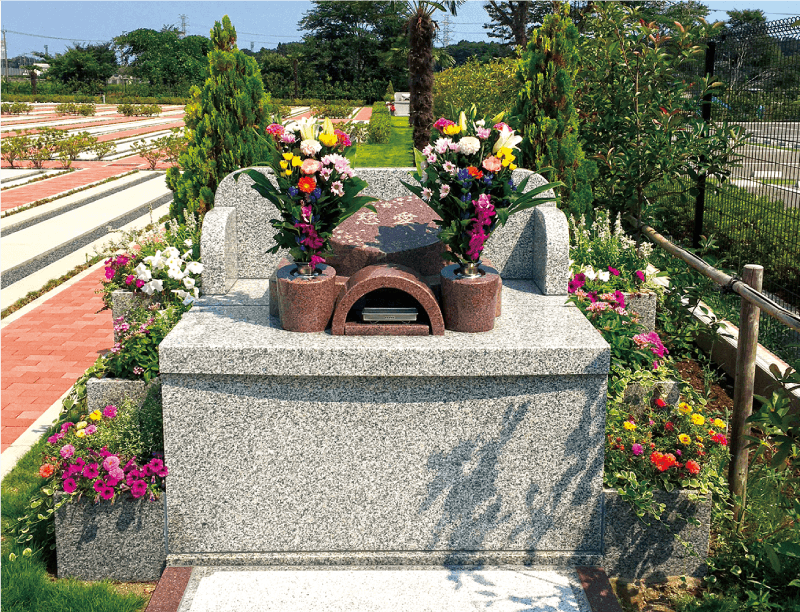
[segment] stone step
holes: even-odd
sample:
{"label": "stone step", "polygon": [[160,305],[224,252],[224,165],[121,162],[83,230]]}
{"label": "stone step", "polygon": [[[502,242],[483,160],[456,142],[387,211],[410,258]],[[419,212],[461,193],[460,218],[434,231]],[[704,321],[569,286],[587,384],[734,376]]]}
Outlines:
{"label": "stone step", "polygon": [[177,612],[235,612],[322,610],[329,612],[464,612],[468,610],[490,609],[496,612],[593,612],[576,568],[548,568],[517,566],[460,566],[442,567],[420,566],[398,567],[388,566],[366,567],[343,566],[326,568],[300,567],[269,568],[245,566],[198,567],[193,569]]}
{"label": "stone step", "polygon": [[110,229],[116,229],[148,213],[151,207],[156,208],[172,199],[172,192],[167,188],[164,176],[160,175],[158,179],[143,183],[25,228],[8,235],[3,235],[0,244],[2,251],[2,281],[0,285],[3,289],[69,254],[94,241],[108,235]]}

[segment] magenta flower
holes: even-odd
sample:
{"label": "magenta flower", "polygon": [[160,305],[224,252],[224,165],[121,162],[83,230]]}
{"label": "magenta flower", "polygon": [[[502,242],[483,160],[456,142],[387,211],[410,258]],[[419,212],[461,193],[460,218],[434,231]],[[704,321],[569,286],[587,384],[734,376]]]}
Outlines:
{"label": "magenta flower", "polygon": [[74,492],[77,488],[77,484],[75,480],[71,478],[66,478],[63,483],[63,488],[64,492],[70,494]]}
{"label": "magenta flower", "polygon": [[124,472],[120,467],[116,467],[109,470],[108,476],[112,479],[116,480],[117,482],[121,480],[126,476]]}
{"label": "magenta flower", "polygon": [[75,451],[74,445],[68,444],[63,446],[60,450],[60,454],[62,458],[67,459],[73,455]]}
{"label": "magenta flower", "polygon": [[625,300],[624,294],[620,291],[618,290],[614,292],[614,298],[616,302],[619,307],[624,309],[626,305]]}
{"label": "magenta flower", "polygon": [[110,267],[106,267],[105,270],[105,276],[107,280],[110,280],[114,278],[115,274],[115,269]]}
{"label": "magenta flower", "polygon": [[92,463],[85,466],[82,472],[83,476],[88,479],[92,479],[96,478],[99,474],[98,463]]}
{"label": "magenta flower", "polygon": [[89,436],[92,435],[97,432],[97,428],[94,424],[87,426],[84,431],[85,431],[85,435]]}
{"label": "magenta flower", "polygon": [[141,480],[138,480],[133,482],[131,486],[131,493],[134,498],[138,498],[143,496],[147,490],[147,485],[145,481]]}
{"label": "magenta flower", "polygon": [[145,281],[141,279],[137,279],[135,283],[136,287],[139,288],[143,287],[145,285]]}
{"label": "magenta flower", "polygon": [[578,273],[569,281],[568,288],[568,293],[575,293],[579,289],[584,286],[586,281],[586,277],[584,273]]}
{"label": "magenta flower", "polygon": [[109,455],[103,462],[103,467],[106,471],[110,471],[113,469],[119,467],[120,461],[118,457],[113,455]]}
{"label": "magenta flower", "polygon": [[102,490],[106,488],[106,484],[102,479],[98,479],[94,484],[93,486],[94,490],[98,493],[101,493]]}
{"label": "magenta flower", "polygon": [[639,270],[635,271],[635,275],[639,281],[640,282],[644,282],[645,280],[645,275],[643,271]]}
{"label": "magenta flower", "polygon": [[74,424],[73,422],[67,422],[61,425],[61,433],[63,434],[67,432]]}
{"label": "magenta flower", "polygon": [[676,449],[675,452],[675,453],[677,456],[681,456],[682,455],[682,451],[680,449]]}
{"label": "magenta flower", "polygon": [[59,439],[58,434],[57,434],[50,436],[47,440],[49,444],[53,444],[57,443]]}
{"label": "magenta flower", "polygon": [[117,413],[117,407],[113,405],[107,405],[103,411],[103,416],[107,418],[112,418],[116,417]]}
{"label": "magenta flower", "polygon": [[114,489],[105,485],[99,492],[101,498],[105,500],[111,500],[114,495]]}
{"label": "magenta flower", "polygon": [[620,275],[620,271],[618,269],[611,267],[613,266],[608,266],[608,271],[614,276],[618,276]]}
{"label": "magenta flower", "polygon": [[634,443],[631,448],[632,453],[636,456],[642,455],[643,453],[643,449],[642,445],[638,443]]}
{"label": "magenta flower", "polygon": [[128,285],[132,284],[136,279],[135,275],[128,275],[125,279],[125,284]]}
{"label": "magenta flower", "polygon": [[161,459],[157,458],[153,458],[149,463],[149,465],[154,472],[160,471],[164,466],[163,462]]}

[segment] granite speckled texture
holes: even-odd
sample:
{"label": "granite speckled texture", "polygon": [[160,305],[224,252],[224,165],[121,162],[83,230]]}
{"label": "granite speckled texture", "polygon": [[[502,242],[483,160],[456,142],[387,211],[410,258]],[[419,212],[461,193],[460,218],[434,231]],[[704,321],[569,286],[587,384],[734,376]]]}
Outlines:
{"label": "granite speckled texture", "polygon": [[[231,289],[247,304],[238,306],[217,297],[200,300],[159,346],[160,372],[194,374],[277,375],[367,376],[459,376],[475,370],[477,363],[482,376],[607,374],[609,364],[609,349],[602,337],[575,306],[566,303],[564,296],[542,296],[532,281],[504,281],[503,310],[492,331],[481,334],[467,334],[445,331],[445,335],[412,338],[332,336],[328,333],[296,334],[282,330],[277,319],[270,316],[268,307],[252,305],[255,300],[263,302],[269,280],[258,283],[238,284]],[[257,296],[247,301],[243,296],[246,288]]]}
{"label": "granite speckled texture", "polygon": [[[640,579],[656,582],[664,581],[667,576],[685,576],[701,577],[705,574],[708,551],[711,514],[711,500],[691,501],[689,491],[676,490],[671,492],[654,491],[654,502],[666,504],[666,511],[661,518],[663,524],[651,518],[649,527],[642,524],[632,511],[630,505],[619,497],[616,490],[605,489],[603,566],[609,576],[631,580]],[[674,534],[692,545],[698,556],[692,556]],[[694,527],[684,519],[693,517],[699,520],[700,525]]]}
{"label": "granite speckled texture", "polygon": [[[203,276],[203,291],[208,294],[224,292],[219,288],[230,282],[233,267],[239,280],[269,277],[278,267],[280,259],[286,254],[282,251],[274,254],[266,252],[274,246],[273,229],[268,221],[278,217],[278,212],[272,204],[252,189],[253,180],[237,171],[224,178],[217,190],[214,210],[232,208],[236,209],[235,217],[228,219],[229,212],[222,211],[213,215],[209,237],[201,242],[204,265],[210,271]],[[507,224],[496,230],[485,246],[484,258],[491,260],[504,278],[515,279],[535,278],[534,273],[537,268],[551,264],[549,260],[538,261],[538,251],[534,251],[534,245],[541,240],[538,235],[534,238],[534,210],[541,208],[558,211],[552,200],[536,207],[511,216]],[[412,182],[413,168],[358,168],[355,173],[370,184],[362,193],[385,200],[406,197],[410,195],[400,181]],[[544,178],[527,170],[518,169],[514,173],[514,181],[530,176],[526,190],[547,183]],[[554,211],[543,217],[547,225],[548,243],[554,240],[555,230],[550,230],[549,223],[558,216]],[[253,168],[267,176],[272,174],[271,168]],[[235,257],[230,250],[231,244],[236,248]],[[202,246],[211,240],[217,245]],[[235,230],[235,240],[230,238]]]}
{"label": "granite speckled texture", "polygon": [[203,221],[203,230],[201,236],[201,260],[203,261],[202,290],[203,294],[224,294],[229,291],[231,287],[238,277],[238,262],[236,208],[223,206],[219,204],[207,213]]}
{"label": "granite speckled texture", "polygon": [[127,399],[139,406],[145,399],[150,388],[159,382],[158,376],[147,383],[142,380],[130,380],[110,378],[109,377],[97,378],[92,377],[86,382],[87,411],[102,410],[109,404],[119,406]]}
{"label": "granite speckled texture", "polygon": [[496,269],[483,264],[479,268],[481,275],[473,278],[461,277],[458,272],[462,266],[453,263],[440,271],[441,279],[442,307],[446,328],[452,331],[474,333],[491,331],[494,327],[495,319],[499,312],[498,301],[501,288],[501,280]]}
{"label": "granite speckled texture", "polygon": [[[432,291],[415,270],[396,264],[379,264],[364,268],[349,278],[346,291],[336,307],[331,328],[332,335],[345,335],[347,315],[358,300],[371,292],[386,289],[395,289],[409,295],[415,299],[424,313],[419,313],[429,322],[431,335],[444,335],[444,322],[440,308]],[[370,328],[372,324],[364,323],[359,326],[352,325],[347,335],[360,335],[355,332],[357,327]],[[373,335],[366,329],[363,335]],[[424,335],[416,333],[412,335]]]}
{"label": "granite speckled texture", "polygon": [[282,327],[288,331],[309,333],[322,332],[327,328],[332,316],[338,292],[336,281],[336,273],[333,268],[324,264],[317,266],[318,274],[310,277],[304,277],[294,274],[297,268],[293,263],[282,267],[276,272],[278,307]]}
{"label": "granite speckled texture", "polygon": [[534,227],[533,233],[536,239],[532,245],[533,257],[529,259],[534,263],[530,269],[530,276],[523,276],[534,280],[543,294],[548,295],[567,295],[569,276],[569,231],[566,216],[561,210],[555,207],[538,207],[533,209]]}
{"label": "granite speckled texture", "polygon": [[64,504],[55,512],[55,531],[57,550],[57,569],[59,578],[71,576],[86,580],[150,581],[159,579],[165,566],[167,552],[165,538],[165,495],[153,502],[146,499],[135,500],[125,495],[113,504],[106,502],[95,504],[88,498]]}
{"label": "granite speckled texture", "polygon": [[646,332],[651,332],[655,330],[655,326],[657,305],[657,294],[654,292],[646,292],[642,293],[625,293],[626,310],[639,314],[639,321],[645,328]]}
{"label": "granite speckled texture", "polygon": [[592,612],[578,576],[574,569],[509,566],[500,568],[471,567],[357,568],[318,569],[239,567],[195,568],[179,612],[238,612],[242,610],[281,612],[315,610],[330,612],[463,612],[468,610],[489,609],[499,612]]}
{"label": "granite speckled texture", "polygon": [[[153,303],[154,299],[153,297],[140,292],[134,292],[123,290],[114,290],[111,295],[112,319],[115,320],[121,317],[126,317],[134,309],[138,307],[147,306]],[[115,329],[114,334],[115,343],[119,340],[119,334]]]}
{"label": "granite speckled texture", "polygon": [[[169,545],[171,553],[302,551],[550,551],[594,553],[599,549],[606,375],[576,376],[439,378],[393,377],[200,376],[164,374],[165,453],[169,461]],[[209,445],[227,449],[225,462],[208,453]],[[220,495],[218,487],[236,491],[236,495]]]}

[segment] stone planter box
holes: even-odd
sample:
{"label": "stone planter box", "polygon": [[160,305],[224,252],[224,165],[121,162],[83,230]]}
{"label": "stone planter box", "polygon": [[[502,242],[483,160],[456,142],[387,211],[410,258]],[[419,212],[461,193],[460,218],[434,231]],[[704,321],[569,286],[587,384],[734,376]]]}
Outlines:
{"label": "stone planter box", "polygon": [[152,379],[149,384],[141,380],[129,380],[105,377],[101,378],[90,378],[86,383],[87,401],[87,411],[91,412],[97,409],[101,410],[110,404],[119,406],[127,399],[139,404],[143,402],[151,386],[159,382],[158,378]]}
{"label": "stone planter box", "polygon": [[[124,290],[117,290],[112,293],[112,316],[114,320],[120,317],[127,317],[128,313],[135,308],[141,306],[148,306],[154,302],[153,297],[142,293],[135,293]],[[116,330],[114,333],[114,339],[116,343],[119,339]]]}
{"label": "stone planter box", "polygon": [[[669,576],[685,575],[699,578],[705,574],[709,540],[711,513],[711,498],[696,502],[689,500],[689,491],[677,490],[672,492],[656,491],[654,495],[655,502],[666,504],[666,511],[661,518],[665,525],[652,519],[648,520],[649,526],[644,525],[636,516],[627,502],[621,499],[615,489],[604,489],[604,547],[603,566],[609,576],[631,580],[640,579],[659,581]],[[685,542],[690,542],[699,556],[692,556],[683,544],[675,538],[676,533]],[[699,526],[690,525],[685,519],[693,517],[701,521]],[[683,516],[684,520],[678,519],[677,515]]]}
{"label": "stone planter box", "polygon": [[90,499],[84,497],[80,501],[66,503],[58,509],[55,515],[55,531],[57,550],[57,574],[59,578],[70,576],[86,580],[112,579],[122,581],[150,581],[159,579],[165,566],[166,558],[165,509],[166,495],[162,494],[159,500],[150,502],[146,497],[138,500],[126,496],[112,503],[102,502],[96,504]]}
{"label": "stone planter box", "polygon": [[646,328],[646,332],[651,332],[655,330],[656,313],[657,303],[657,294],[654,292],[630,293],[625,292],[626,310],[639,314],[641,324]]}

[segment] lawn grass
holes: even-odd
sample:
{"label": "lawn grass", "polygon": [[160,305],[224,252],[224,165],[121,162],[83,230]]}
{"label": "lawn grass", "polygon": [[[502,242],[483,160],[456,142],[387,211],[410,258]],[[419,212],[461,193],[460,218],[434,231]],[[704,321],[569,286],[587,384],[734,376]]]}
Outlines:
{"label": "lawn grass", "polygon": [[354,167],[414,167],[412,129],[408,124],[408,117],[391,117],[392,129],[389,142],[384,144],[358,144],[353,163]]}

